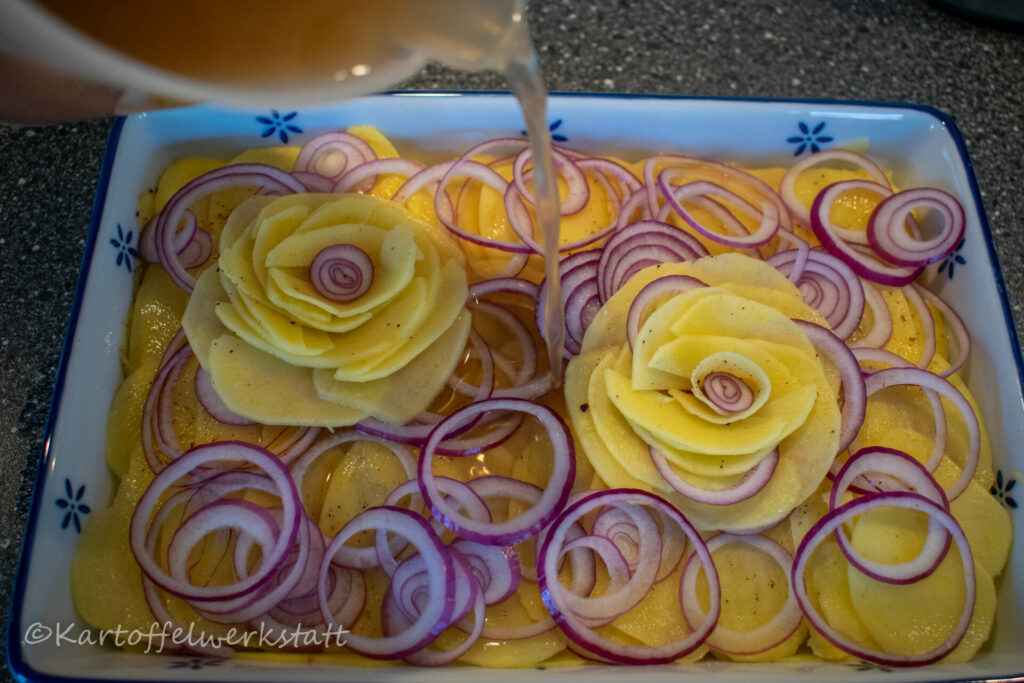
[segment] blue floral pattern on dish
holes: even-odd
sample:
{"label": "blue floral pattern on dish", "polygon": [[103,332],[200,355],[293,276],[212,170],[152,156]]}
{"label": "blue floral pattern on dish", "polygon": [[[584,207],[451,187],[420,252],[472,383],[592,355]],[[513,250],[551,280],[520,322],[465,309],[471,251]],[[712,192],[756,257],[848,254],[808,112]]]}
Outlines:
{"label": "blue floral pattern on dish", "polygon": [[945,271],[948,273],[948,277],[952,280],[954,276],[954,271],[957,265],[964,266],[966,263],[966,259],[960,252],[964,245],[966,239],[962,239],[950,255],[946,257],[938,267],[938,272],[941,273]]}
{"label": "blue floral pattern on dish", "polygon": [[1017,509],[1019,504],[1015,498],[1009,494],[1015,487],[1017,483],[1017,479],[1006,477],[1005,479],[1002,470],[997,470],[995,483],[990,488],[990,493],[994,496],[1010,509]]}
{"label": "blue floral pattern on dish", "polygon": [[61,528],[66,530],[71,523],[77,533],[81,533],[81,522],[80,517],[90,513],[90,507],[82,501],[86,488],[84,484],[79,486],[77,490],[74,490],[70,480],[65,478],[65,496],[61,497],[56,500],[56,506],[65,511],[61,523]]}
{"label": "blue floral pattern on dish", "polygon": [[133,269],[133,259],[137,259],[139,255],[138,251],[132,244],[134,237],[134,231],[130,230],[125,233],[120,224],[117,224],[117,237],[109,240],[110,244],[117,250],[116,265],[119,269],[123,264],[130,274]]}
{"label": "blue floral pattern on dish", "polygon": [[260,136],[264,138],[271,137],[276,133],[279,140],[283,143],[287,143],[289,139],[289,133],[296,134],[304,132],[301,128],[291,123],[298,115],[298,111],[292,111],[282,115],[278,110],[272,108],[270,116],[257,116],[256,121],[266,126]]}
{"label": "blue floral pattern on dish", "polygon": [[800,134],[787,138],[788,143],[797,145],[793,156],[799,156],[809,149],[813,153],[820,152],[822,144],[831,143],[835,139],[831,136],[821,134],[826,125],[825,121],[820,122],[812,128],[806,123],[800,120],[798,127]]}
{"label": "blue floral pattern on dish", "polygon": [[[549,123],[548,128],[553,142],[562,143],[568,142],[568,137],[562,134],[554,132],[561,127],[564,121],[561,117]],[[521,135],[526,136],[528,131],[522,129]]]}

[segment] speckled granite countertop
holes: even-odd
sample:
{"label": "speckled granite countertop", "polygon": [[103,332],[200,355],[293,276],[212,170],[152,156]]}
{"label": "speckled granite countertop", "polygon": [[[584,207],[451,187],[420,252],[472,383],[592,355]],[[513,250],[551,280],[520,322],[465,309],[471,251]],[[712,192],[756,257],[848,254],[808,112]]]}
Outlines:
{"label": "speckled granite countertop", "polygon": [[[966,138],[996,242],[1018,326],[1024,321],[1024,195],[1019,188],[1024,172],[1024,33],[996,24],[979,24],[951,14],[923,0],[682,0],[660,2],[633,0],[546,0],[531,7],[531,24],[550,90],[869,100],[926,104],[953,116]],[[44,128],[0,128],[0,520],[0,615],[7,612],[54,380],[83,251],[92,204],[110,121],[98,120]],[[463,74],[432,66],[402,86],[411,89],[504,89],[503,78],[490,74]]]}

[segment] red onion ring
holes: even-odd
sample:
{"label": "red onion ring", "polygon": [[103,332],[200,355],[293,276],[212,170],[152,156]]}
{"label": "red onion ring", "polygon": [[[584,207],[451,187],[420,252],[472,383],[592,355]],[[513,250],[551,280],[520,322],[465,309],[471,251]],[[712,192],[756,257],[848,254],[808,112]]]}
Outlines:
{"label": "red onion ring", "polygon": [[[969,402],[963,396],[949,381],[930,372],[914,368],[890,368],[873,373],[865,379],[866,393],[869,397],[878,391],[893,386],[918,386],[924,389],[929,389],[943,396],[953,404],[960,412],[967,428],[969,437],[969,452],[960,477],[947,491],[949,501],[956,499],[965,489],[972,479],[980,458],[980,426],[975,413]],[[927,467],[931,472],[939,464],[929,461]],[[941,410],[941,404],[937,410]]]}
{"label": "red onion ring", "polygon": [[452,613],[455,590],[455,574],[452,555],[442,543],[437,534],[423,518],[412,512],[398,508],[383,506],[369,509],[354,518],[340,530],[327,547],[318,575],[318,597],[322,619],[331,626],[339,626],[328,609],[327,574],[336,555],[344,555],[355,548],[343,545],[351,538],[362,531],[382,529],[402,536],[423,555],[426,572],[426,590],[428,598],[416,620],[399,634],[377,638],[348,633],[346,637],[346,645],[354,651],[365,656],[382,659],[402,659],[420,650],[434,640],[438,634],[438,624],[447,624]]}
{"label": "red onion ring", "polygon": [[336,180],[329,192],[338,193],[354,192],[365,188],[368,182],[372,190],[373,182],[379,175],[392,174],[411,178],[425,168],[421,163],[407,159],[397,158],[385,158],[368,160],[346,169]]}
{"label": "red onion ring", "polygon": [[[792,635],[802,623],[803,615],[795,595],[790,577],[792,572],[793,558],[785,548],[771,539],[760,535],[737,535],[723,532],[707,540],[708,551],[712,553],[718,548],[735,543],[746,544],[767,554],[782,568],[789,582],[786,601],[777,614],[764,624],[749,631],[738,631],[725,628],[719,623],[706,641],[707,645],[715,651],[733,655],[752,655],[764,652],[780,644]],[[685,565],[682,577],[682,593],[691,599],[683,601],[683,616],[691,628],[706,617],[696,598],[696,584],[698,569],[691,556]]]}
{"label": "red onion ring", "polygon": [[603,304],[633,275],[644,267],[660,263],[691,261],[708,255],[706,248],[695,238],[679,228],[658,221],[644,220],[624,227],[617,231],[602,249],[597,271],[599,294]]}
{"label": "red onion ring", "polygon": [[[867,241],[886,260],[900,266],[924,266],[947,257],[962,240],[966,225],[966,217],[962,205],[950,194],[936,188],[917,188],[902,191],[885,198],[874,210],[867,225]],[[936,236],[928,240],[914,238],[907,231],[905,226],[908,219],[912,219],[911,211],[923,207],[931,208],[939,212],[943,219],[943,230]]]}
{"label": "red onion ring", "polygon": [[217,169],[204,174],[189,182],[171,197],[155,219],[154,243],[158,260],[175,284],[191,295],[196,279],[187,272],[179,259],[176,244],[176,234],[179,223],[190,206],[201,197],[220,190],[240,186],[256,186],[267,191],[290,193],[302,193],[307,190],[303,184],[288,173],[275,167],[263,164],[236,164]]}
{"label": "red onion ring", "polygon": [[196,396],[199,402],[210,416],[217,421],[227,425],[249,426],[257,423],[230,410],[213,386],[211,375],[200,366],[196,370],[194,378],[194,388]]}
{"label": "red onion ring", "polygon": [[947,377],[963,367],[969,356],[971,349],[971,338],[962,319],[951,306],[936,294],[914,283],[911,287],[916,291],[929,303],[937,308],[953,331],[955,337],[957,341],[958,355],[950,361],[950,366],[938,374],[942,377]]}
{"label": "red onion ring", "polygon": [[[976,596],[976,584],[973,558],[968,540],[956,520],[948,513],[928,499],[915,493],[884,492],[859,498],[832,510],[819,520],[803,538],[795,555],[791,583],[804,615],[818,633],[835,646],[852,655],[871,662],[889,666],[914,666],[932,664],[951,652],[963,638],[971,622]],[[921,511],[938,520],[957,544],[963,565],[966,592],[964,611],[948,637],[943,643],[927,652],[914,655],[887,653],[865,647],[845,637],[828,624],[812,603],[805,582],[806,569],[814,550],[843,524],[860,514],[880,507],[897,507]]]}
{"label": "red onion ring", "polygon": [[630,349],[634,349],[634,343],[649,307],[657,299],[664,296],[681,294],[697,287],[707,286],[703,282],[693,277],[675,274],[661,277],[654,280],[643,287],[634,299],[630,306],[626,320],[627,338]]}
{"label": "red onion ring", "polygon": [[[829,509],[835,509],[848,489],[870,494],[885,490],[914,491],[949,512],[949,505],[945,492],[923,465],[902,451],[880,447],[859,450],[847,461],[836,477],[830,494]],[[897,564],[880,563],[869,560],[853,548],[840,526],[833,534],[845,557],[857,570],[875,580],[896,585],[905,585],[919,581],[934,572],[944,558],[951,542],[950,536],[933,517],[929,517],[928,535],[920,553],[913,560]],[[859,479],[865,479],[876,491],[869,491],[852,485]],[[876,483],[865,477],[869,473],[881,473],[885,478]]]}
{"label": "red onion ring", "polygon": [[[820,250],[808,250],[800,275],[791,279],[797,286],[805,303],[816,309],[826,320],[836,336],[846,340],[857,330],[862,319],[865,305],[865,293],[859,278],[841,259]],[[802,257],[799,250],[788,250],[777,253],[765,260],[784,275],[791,276],[796,270],[797,261]]]}
{"label": "red onion ring", "polygon": [[827,358],[839,371],[843,393],[843,401],[840,409],[841,425],[837,454],[846,450],[856,437],[865,419],[868,391],[856,357],[846,344],[837,336],[825,328],[810,322],[794,319],[816,350]]}
{"label": "red onion ring", "polygon": [[[783,176],[780,182],[779,194],[787,207],[792,214],[806,224],[810,224],[812,211],[803,205],[795,195],[795,183],[798,176],[805,170],[818,164],[834,160],[844,161],[856,165],[865,170],[873,181],[883,189],[891,192],[888,178],[882,169],[865,156],[851,151],[839,149],[829,149],[812,154],[793,164]],[[844,235],[844,239],[849,239],[849,235]],[[853,231],[843,231],[848,233]]]}
{"label": "red onion ring", "polygon": [[847,244],[838,234],[829,217],[833,202],[843,193],[851,189],[872,189],[880,192],[885,189],[867,181],[843,181],[831,185],[819,192],[812,205],[810,219],[812,229],[824,248],[845,262],[860,276],[883,285],[902,287],[914,281],[922,271],[922,267],[899,266],[887,265],[874,256]]}
{"label": "red onion ring", "polygon": [[367,253],[354,244],[333,244],[320,250],[313,259],[310,265],[309,272],[311,283],[320,295],[329,300],[337,302],[347,302],[357,299],[368,291],[372,285],[374,273],[373,261]]}
{"label": "red onion ring", "polygon": [[[130,528],[130,546],[143,572],[160,587],[173,594],[191,601],[216,601],[244,597],[257,590],[274,574],[294,544],[301,521],[302,507],[300,496],[288,472],[273,454],[254,445],[241,442],[224,441],[199,446],[178,457],[157,474],[137,504],[132,516]],[[146,542],[150,519],[164,493],[183,478],[205,465],[216,462],[236,462],[254,466],[268,476],[281,500],[282,506],[282,528],[264,558],[259,570],[247,578],[231,584],[213,587],[195,586],[174,578],[156,562]]]}
{"label": "red onion ring", "polygon": [[295,161],[294,171],[312,173],[337,181],[347,169],[376,158],[376,153],[370,145],[356,135],[343,131],[335,131],[319,135],[311,139],[302,147]]}
{"label": "red onion ring", "polygon": [[[535,535],[554,518],[565,504],[575,476],[575,458],[572,439],[567,426],[557,412],[545,406],[520,399],[492,399],[467,406],[453,413],[437,425],[422,449],[418,471],[420,491],[435,518],[466,539],[492,545],[512,545]],[[432,460],[440,443],[452,432],[486,411],[505,411],[523,413],[535,417],[546,430],[553,447],[552,471],[545,490],[537,504],[514,519],[498,523],[482,523],[467,517],[451,506],[440,494],[433,471]]]}
{"label": "red onion ring", "polygon": [[[704,237],[715,242],[738,249],[758,247],[768,243],[775,235],[779,227],[778,210],[775,204],[769,200],[756,207],[730,190],[717,184],[706,181],[695,181],[677,186],[670,186],[671,179],[679,175],[675,169],[669,168],[660,173],[657,180],[658,186],[670,207],[687,225]],[[731,237],[712,230],[697,221],[683,205],[680,201],[695,197],[717,197],[736,206],[746,214],[760,221],[758,228],[753,232],[741,237]]]}
{"label": "red onion ring", "polygon": [[878,288],[871,281],[861,280],[867,306],[872,311],[873,325],[870,331],[861,339],[847,343],[852,348],[875,348],[880,349],[886,345],[891,338],[893,327],[893,320],[887,304]]}
{"label": "red onion ring", "polygon": [[[542,545],[538,577],[542,598],[559,626],[580,650],[591,656],[618,663],[631,664],[658,664],[671,662],[693,651],[703,643],[716,625],[720,611],[720,588],[717,573],[706,545],[698,533],[682,514],[662,499],[644,491],[621,489],[588,493],[566,508],[553,523]],[[690,634],[682,639],[658,646],[626,645],[605,639],[567,609],[565,600],[568,593],[557,578],[561,555],[560,550],[566,543],[569,530],[588,512],[607,505],[652,507],[658,510],[666,521],[678,525],[690,540],[707,573],[711,600],[711,610],[702,623]]]}
{"label": "red onion ring", "polygon": [[657,470],[673,490],[694,501],[711,505],[731,505],[750,498],[758,493],[767,485],[774,473],[778,462],[778,450],[775,449],[745,473],[740,479],[730,486],[722,489],[707,489],[692,484],[679,476],[671,465],[661,453],[652,447],[649,447],[650,454]]}

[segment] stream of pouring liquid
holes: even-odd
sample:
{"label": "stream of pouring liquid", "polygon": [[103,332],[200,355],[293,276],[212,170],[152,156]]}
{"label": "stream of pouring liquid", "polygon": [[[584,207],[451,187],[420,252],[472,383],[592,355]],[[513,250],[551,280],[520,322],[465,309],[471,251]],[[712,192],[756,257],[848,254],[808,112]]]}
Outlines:
{"label": "stream of pouring liquid", "polygon": [[546,346],[548,354],[551,382],[550,389],[561,385],[564,336],[564,310],[559,272],[560,203],[550,135],[546,119],[547,93],[534,52],[524,26],[517,33],[513,50],[505,66],[505,75],[522,111],[532,152],[535,208],[542,239],[547,293],[544,313]]}

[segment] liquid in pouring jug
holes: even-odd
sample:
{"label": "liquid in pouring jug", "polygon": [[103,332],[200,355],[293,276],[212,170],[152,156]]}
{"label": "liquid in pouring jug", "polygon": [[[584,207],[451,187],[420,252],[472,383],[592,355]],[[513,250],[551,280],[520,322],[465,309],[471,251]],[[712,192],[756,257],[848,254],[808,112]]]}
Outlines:
{"label": "liquid in pouring jug", "polygon": [[525,0],[302,0],[286,4],[276,0],[178,0],[166,3],[131,0],[84,2],[77,0],[0,0],[0,111],[0,120],[43,123],[205,102],[244,106],[308,105],[331,102],[381,90],[412,75],[431,59],[465,70],[504,69],[511,58],[530,53],[525,23]]}

